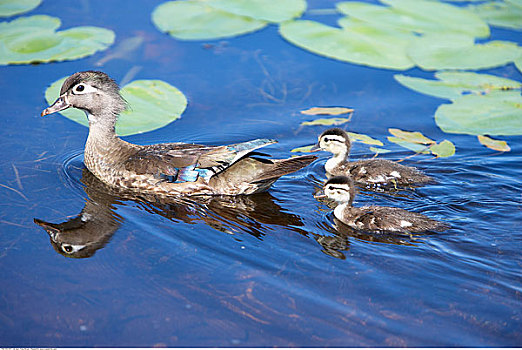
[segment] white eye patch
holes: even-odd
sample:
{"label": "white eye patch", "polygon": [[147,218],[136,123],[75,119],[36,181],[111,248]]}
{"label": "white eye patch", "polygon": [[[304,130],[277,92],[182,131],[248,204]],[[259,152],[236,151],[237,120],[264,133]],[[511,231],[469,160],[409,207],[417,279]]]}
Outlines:
{"label": "white eye patch", "polygon": [[61,244],[61,247],[62,251],[68,254],[72,254],[77,252],[85,247],[85,245],[79,245],[65,244]]}
{"label": "white eye patch", "polygon": [[346,142],[345,138],[341,137],[343,136],[333,135],[326,135],[321,139],[325,142],[327,142],[334,141],[344,143]]}
{"label": "white eye patch", "polygon": [[98,91],[97,89],[87,84],[83,83],[79,83],[72,88],[72,93],[78,95],[84,94],[91,93]]}

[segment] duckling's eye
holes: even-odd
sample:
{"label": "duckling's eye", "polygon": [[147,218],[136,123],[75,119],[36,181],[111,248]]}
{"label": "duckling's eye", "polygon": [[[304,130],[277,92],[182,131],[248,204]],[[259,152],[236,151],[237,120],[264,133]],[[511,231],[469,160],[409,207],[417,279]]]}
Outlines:
{"label": "duckling's eye", "polygon": [[70,245],[63,245],[62,247],[63,251],[67,253],[71,253],[73,251],[73,247]]}
{"label": "duckling's eye", "polygon": [[80,92],[84,90],[84,86],[80,84],[81,85],[77,85],[76,90],[78,92]]}

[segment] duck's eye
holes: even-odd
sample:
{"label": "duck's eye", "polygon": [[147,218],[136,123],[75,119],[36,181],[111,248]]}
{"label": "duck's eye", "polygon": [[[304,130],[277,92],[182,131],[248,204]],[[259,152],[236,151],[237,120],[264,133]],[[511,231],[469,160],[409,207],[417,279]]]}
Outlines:
{"label": "duck's eye", "polygon": [[83,94],[95,92],[97,91],[96,88],[93,87],[89,85],[83,83],[79,83],[81,84],[77,84],[72,90],[72,93],[75,94]]}
{"label": "duck's eye", "polygon": [[71,253],[73,251],[73,247],[70,245],[63,245],[62,247],[63,251],[67,253]]}

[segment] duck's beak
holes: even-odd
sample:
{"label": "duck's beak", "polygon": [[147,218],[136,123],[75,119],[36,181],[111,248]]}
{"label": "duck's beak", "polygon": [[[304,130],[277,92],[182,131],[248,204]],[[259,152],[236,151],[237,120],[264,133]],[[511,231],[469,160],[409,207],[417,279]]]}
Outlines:
{"label": "duck's beak", "polygon": [[310,152],[315,152],[320,151],[322,150],[318,142],[317,144],[313,145],[313,146],[310,150]]}
{"label": "duck's beak", "polygon": [[61,111],[66,109],[70,107],[71,106],[67,99],[65,95],[61,95],[51,106],[42,111],[41,115],[42,117],[46,115]]}

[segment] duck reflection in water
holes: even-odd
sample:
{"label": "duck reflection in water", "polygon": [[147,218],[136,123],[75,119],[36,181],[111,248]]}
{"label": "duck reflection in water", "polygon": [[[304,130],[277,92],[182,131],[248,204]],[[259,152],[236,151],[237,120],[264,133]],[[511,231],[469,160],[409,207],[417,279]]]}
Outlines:
{"label": "duck reflection in water", "polygon": [[302,234],[306,234],[300,217],[294,214],[288,213],[280,205],[276,203],[277,199],[267,192],[246,196],[212,196],[184,198],[161,198],[150,195],[142,195],[138,196],[133,192],[127,192],[109,187],[96,178],[89,170],[83,167],[81,180],[88,198],[82,211],[76,217],[61,223],[52,223],[35,218],[34,222],[43,228],[49,235],[51,244],[57,252],[67,257],[76,258],[87,258],[92,256],[100,249],[106,245],[124,220],[115,210],[117,206],[125,205],[124,201],[131,200],[136,202],[146,211],[160,215],[170,220],[191,223],[205,222],[209,226],[226,233],[234,233],[245,232],[259,238],[263,236],[266,229],[265,225],[276,225],[292,229]]}

